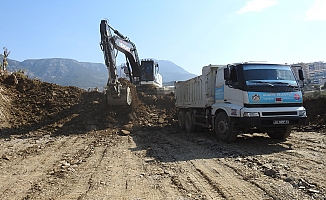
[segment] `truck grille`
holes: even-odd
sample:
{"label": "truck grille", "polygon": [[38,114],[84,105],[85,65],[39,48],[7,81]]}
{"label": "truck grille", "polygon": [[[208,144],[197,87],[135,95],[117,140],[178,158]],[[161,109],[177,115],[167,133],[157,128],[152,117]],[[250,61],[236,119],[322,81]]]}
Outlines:
{"label": "truck grille", "polygon": [[291,116],[295,115],[296,117],[297,113],[296,111],[289,111],[287,112],[262,112],[262,116],[286,116],[293,115]]}
{"label": "truck grille", "polygon": [[279,86],[273,86],[275,87],[267,86],[248,86],[248,91],[255,92],[293,92],[300,91],[299,88],[300,87],[294,86],[296,87]]}
{"label": "truck grille", "polygon": [[249,108],[253,108],[268,107],[300,107],[304,105],[301,103],[280,103],[278,104],[244,104],[244,107]]}

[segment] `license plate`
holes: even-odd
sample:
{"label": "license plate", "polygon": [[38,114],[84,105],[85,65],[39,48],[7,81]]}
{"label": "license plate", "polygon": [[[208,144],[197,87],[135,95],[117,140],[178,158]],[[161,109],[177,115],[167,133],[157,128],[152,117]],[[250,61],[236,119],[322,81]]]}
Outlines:
{"label": "license plate", "polygon": [[289,120],[273,120],[273,124],[289,124]]}

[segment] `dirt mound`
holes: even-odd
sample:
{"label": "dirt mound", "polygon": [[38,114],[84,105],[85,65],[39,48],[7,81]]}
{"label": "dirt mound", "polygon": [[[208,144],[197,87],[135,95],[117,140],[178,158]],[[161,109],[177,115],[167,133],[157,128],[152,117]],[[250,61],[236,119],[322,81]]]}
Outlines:
{"label": "dirt mound", "polygon": [[33,80],[26,78],[23,76],[16,76],[19,83],[15,84],[11,81],[13,75],[6,77],[5,78],[3,83],[11,95],[10,96],[12,103],[15,118],[14,116],[13,122],[15,127],[31,123],[37,123],[42,121],[49,117],[53,116],[59,112],[68,108],[80,102],[81,98],[82,90],[76,87],[64,87],[54,84],[42,82],[38,80]]}
{"label": "dirt mound", "polygon": [[306,108],[308,117],[308,121],[310,125],[313,125],[317,127],[318,128],[324,128],[325,130],[326,120],[326,98],[324,95],[323,97],[313,98],[308,98],[304,100],[304,107]]}
{"label": "dirt mound", "polygon": [[[4,116],[8,117],[4,120],[12,126],[4,126],[3,132],[8,134],[25,133],[32,131],[38,130],[42,133],[63,134],[74,132],[85,132],[91,130],[95,130],[109,128],[121,128],[131,130],[142,128],[148,128],[168,126],[172,125],[175,113],[174,102],[174,98],[172,94],[164,96],[148,95],[141,93],[137,96],[135,87],[129,83],[134,95],[134,101],[132,106],[109,106],[106,102],[105,94],[93,91],[91,92],[71,86],[67,87],[28,78],[23,75],[17,74],[2,76],[0,80],[2,102],[1,109],[7,112],[1,114],[3,121]],[[2,99],[11,99],[7,103]],[[125,81],[124,84],[129,84]]]}

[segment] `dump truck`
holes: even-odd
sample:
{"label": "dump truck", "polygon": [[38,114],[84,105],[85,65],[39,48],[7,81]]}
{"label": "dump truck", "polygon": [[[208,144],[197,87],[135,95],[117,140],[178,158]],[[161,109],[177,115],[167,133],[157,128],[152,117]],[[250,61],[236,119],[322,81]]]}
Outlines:
{"label": "dump truck", "polygon": [[284,64],[276,64],[264,62],[244,62],[225,65],[210,65],[202,67],[202,74],[186,81],[181,81],[175,82],[175,95],[176,101],[175,105],[178,109],[178,124],[180,129],[184,129],[188,132],[194,132],[199,128],[203,128],[214,130],[218,139],[225,142],[231,142],[236,140],[238,134],[255,133],[267,133],[271,138],[278,139],[285,139],[290,135],[292,126],[305,125],[307,117],[305,108],[303,106],[303,99],[302,88],[304,79],[302,68],[295,72],[290,65]]}

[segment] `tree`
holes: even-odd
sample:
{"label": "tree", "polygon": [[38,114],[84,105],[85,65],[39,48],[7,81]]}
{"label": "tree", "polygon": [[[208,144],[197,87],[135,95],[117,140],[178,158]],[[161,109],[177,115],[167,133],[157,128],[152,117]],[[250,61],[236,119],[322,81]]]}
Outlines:
{"label": "tree", "polygon": [[9,57],[10,51],[8,53],[8,49],[5,47],[3,47],[4,51],[3,60],[2,66],[2,70],[5,71],[8,64],[7,59],[8,55]]}

